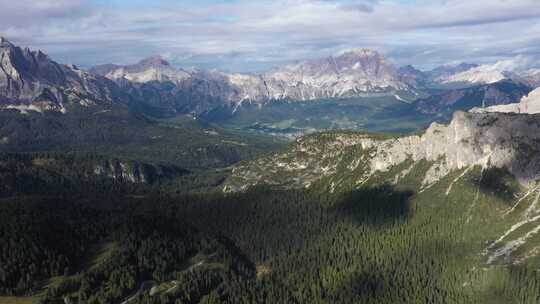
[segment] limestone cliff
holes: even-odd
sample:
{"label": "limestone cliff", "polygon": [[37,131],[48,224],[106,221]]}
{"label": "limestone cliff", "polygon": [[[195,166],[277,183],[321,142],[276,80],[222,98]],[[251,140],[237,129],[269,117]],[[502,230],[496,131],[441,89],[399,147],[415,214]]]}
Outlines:
{"label": "limestone cliff", "polygon": [[540,115],[527,115],[496,113],[474,113],[456,112],[450,124],[444,125],[433,123],[424,134],[393,138],[383,138],[367,134],[351,132],[341,133],[337,132],[314,135],[299,139],[294,143],[288,151],[240,165],[234,169],[233,175],[225,187],[226,191],[244,190],[253,185],[262,184],[282,185],[289,187],[308,187],[314,182],[328,176],[344,174],[339,168],[355,169],[360,166],[364,167],[365,175],[369,176],[379,172],[385,172],[409,160],[416,162],[424,160],[432,164],[424,178],[423,187],[427,187],[453,171],[475,166],[505,168],[525,186],[540,178]]}

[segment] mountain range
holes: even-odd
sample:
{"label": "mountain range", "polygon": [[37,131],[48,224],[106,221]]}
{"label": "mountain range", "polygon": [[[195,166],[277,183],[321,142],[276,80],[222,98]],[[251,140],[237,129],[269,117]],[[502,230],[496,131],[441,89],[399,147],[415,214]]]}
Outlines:
{"label": "mountain range", "polygon": [[[489,70],[474,64],[462,64],[442,66],[426,72],[420,71],[411,66],[397,67],[377,52],[365,49],[348,51],[336,56],[297,62],[257,74],[226,73],[213,70],[181,69],[174,67],[161,57],[150,57],[132,65],[121,66],[112,64],[97,66],[85,71],[73,65],[65,65],[55,62],[42,52],[19,48],[2,37],[0,44],[0,95],[3,108],[25,111],[56,111],[64,113],[74,106],[107,106],[114,103],[138,108],[162,116],[171,116],[188,113],[199,115],[223,108],[232,115],[240,107],[247,104],[263,106],[276,101],[285,101],[289,102],[381,96],[389,96],[408,103],[418,102],[418,106],[422,112],[430,112],[438,108],[437,104],[452,104],[451,99],[469,94],[458,90],[463,89],[486,91],[489,99],[486,105],[509,103],[519,99],[539,83],[540,75],[537,70],[531,70],[518,76],[505,71]],[[492,89],[491,84],[498,88],[512,86],[511,91]],[[453,85],[441,92],[441,86]]]}
{"label": "mountain range", "polygon": [[[512,72],[471,64],[447,65],[423,72],[412,66],[398,67],[373,50],[356,50],[326,58],[298,62],[258,74],[232,74],[211,70],[176,68],[160,57],[151,57],[132,65],[104,65],[85,70],[57,63],[42,52],[22,49],[2,38],[0,48],[0,303],[208,303],[539,303],[540,289],[540,94],[538,71]],[[252,131],[297,133],[298,137],[287,141]]]}
{"label": "mountain range", "polygon": [[[144,59],[135,65],[121,66],[108,65],[93,67],[90,71],[122,84],[128,81],[130,85],[145,91],[150,87],[164,92],[163,83],[173,83],[175,88],[168,96],[153,96],[152,100],[157,99],[166,100],[180,111],[187,110],[180,104],[187,99],[197,100],[199,104],[205,102],[230,106],[233,110],[245,103],[253,103],[263,105],[270,102],[279,100],[302,101],[326,98],[340,98],[379,94],[395,94],[400,91],[414,91],[415,87],[403,81],[396,68],[376,52],[364,49],[347,52],[339,56],[300,62],[284,66],[262,74],[228,74],[216,71],[174,69],[168,62],[159,57]],[[194,103],[187,109],[199,113],[209,107],[197,107]]]}

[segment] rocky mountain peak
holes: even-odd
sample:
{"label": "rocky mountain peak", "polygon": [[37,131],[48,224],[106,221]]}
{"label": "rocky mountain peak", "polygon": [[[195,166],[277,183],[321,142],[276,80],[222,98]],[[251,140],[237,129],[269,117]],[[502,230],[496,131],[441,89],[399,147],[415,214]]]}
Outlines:
{"label": "rocky mountain peak", "polygon": [[415,66],[410,65],[406,65],[399,68],[399,70],[403,72],[412,73],[422,73],[422,72],[414,67]]}
{"label": "rocky mountain peak", "polygon": [[348,50],[344,52],[339,56],[337,57],[382,57],[382,55],[376,51],[371,49],[363,48],[358,48],[360,49],[356,49]]}
{"label": "rocky mountain peak", "polygon": [[13,48],[16,46],[12,43],[6,38],[2,36],[0,36],[0,48]]}
{"label": "rocky mountain peak", "polygon": [[12,64],[10,63],[13,59],[13,55],[17,53],[22,55],[23,53],[21,49],[17,47],[9,41],[2,37],[0,37],[1,38],[0,43],[0,54],[2,54],[2,60],[3,64]]}
{"label": "rocky mountain peak", "polygon": [[104,78],[86,73],[69,66],[56,63],[46,54],[40,50],[34,51],[28,48],[22,49],[3,38],[0,47],[0,108],[18,110],[23,113],[29,111],[58,111],[65,113],[67,104],[79,104],[83,106],[95,105],[99,103],[108,104],[120,100],[117,86],[112,82]]}
{"label": "rocky mountain peak", "polygon": [[160,56],[154,56],[143,59],[136,64],[126,65],[111,65],[113,64],[102,65],[95,67],[90,70],[93,73],[104,76],[112,80],[126,81],[125,80],[136,83],[145,83],[153,81],[162,82],[172,82],[177,84],[192,76],[189,72],[171,66],[170,63]]}
{"label": "rocky mountain peak", "polygon": [[375,51],[368,49],[360,49],[348,51],[335,58],[336,62],[343,68],[348,68],[357,69],[362,68],[364,69],[369,67],[367,66],[377,67],[385,64],[386,59],[379,53]]}
{"label": "rocky mountain peak", "polygon": [[0,37],[0,47],[12,47],[14,46],[9,40],[8,41],[5,37],[1,36]]}
{"label": "rocky mountain peak", "polygon": [[451,76],[460,73],[470,70],[479,66],[478,64],[464,63],[456,63],[454,64],[448,64],[436,67],[427,73],[434,79],[439,79]]}
{"label": "rocky mountain peak", "polygon": [[403,82],[398,76],[397,69],[380,54],[375,51],[367,49],[359,49],[346,52],[336,57],[330,57],[306,61],[282,67],[272,72],[263,75],[271,99],[315,100],[321,98],[337,98],[354,97],[369,94],[393,94],[397,91],[409,89],[409,85]]}
{"label": "rocky mountain peak", "polygon": [[137,65],[144,67],[159,67],[161,66],[170,67],[170,63],[164,59],[159,55],[155,56],[154,56],[142,59]]}

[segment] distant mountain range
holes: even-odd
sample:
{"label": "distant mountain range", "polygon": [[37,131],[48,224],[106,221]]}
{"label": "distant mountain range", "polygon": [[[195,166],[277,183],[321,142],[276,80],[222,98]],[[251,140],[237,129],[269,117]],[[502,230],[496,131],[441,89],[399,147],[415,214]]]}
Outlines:
{"label": "distant mountain range", "polygon": [[341,98],[375,94],[395,94],[401,91],[416,91],[413,85],[404,81],[396,68],[376,52],[364,49],[356,51],[351,51],[338,56],[300,62],[284,66],[262,74],[228,74],[216,71],[211,71],[175,69],[164,60],[158,57],[145,59],[134,65],[123,66],[107,65],[95,67],[89,71],[121,83],[129,81],[139,86],[153,82],[165,82],[172,83],[181,90],[173,92],[171,98],[178,99],[178,95],[185,97],[184,91],[196,91],[200,96],[188,96],[194,99],[218,99],[223,103],[235,108],[246,102],[252,103],[263,104],[276,100],[291,100],[302,101],[326,98]]}
{"label": "distant mountain range", "polygon": [[32,51],[27,48],[23,49],[1,37],[0,44],[0,95],[2,108],[24,111],[55,111],[64,113],[74,106],[106,106],[114,103],[139,108],[159,116],[171,116],[188,113],[200,115],[218,108],[225,108],[232,114],[244,104],[264,105],[274,101],[308,101],[322,99],[381,96],[391,96],[408,103],[416,102],[421,112],[432,113],[471,96],[477,97],[480,91],[484,95],[473,104],[469,99],[464,103],[468,106],[505,104],[517,101],[540,83],[540,70],[531,70],[521,75],[471,64],[445,65],[426,72],[420,71],[411,66],[397,67],[375,51],[364,49],[349,51],[340,55],[294,63],[259,74],[229,74],[213,70],[179,69],[172,66],[161,57],[151,57],[132,65],[123,66],[111,64],[97,66],[86,71],[73,66],[58,64],[40,51]]}
{"label": "distant mountain range", "polygon": [[487,84],[483,84],[454,89],[433,91],[431,96],[416,101],[414,105],[419,112],[432,115],[450,117],[454,111],[460,110],[465,111],[475,107],[484,107],[496,105],[502,105],[518,101],[532,90],[531,86],[523,82],[517,81],[510,79],[503,79],[497,82]]}

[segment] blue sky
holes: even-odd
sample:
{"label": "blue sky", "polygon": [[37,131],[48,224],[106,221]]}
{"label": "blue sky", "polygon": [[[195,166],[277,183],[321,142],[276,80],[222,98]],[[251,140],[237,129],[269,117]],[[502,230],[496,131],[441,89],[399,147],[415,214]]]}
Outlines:
{"label": "blue sky", "polygon": [[497,61],[534,63],[540,61],[540,0],[212,0],[155,0],[151,1],[133,0],[0,0],[0,34],[20,45],[42,49],[60,62],[72,63],[85,67],[105,63],[128,64],[149,56],[161,55],[177,66],[213,68],[229,71],[259,71],[297,60],[333,55],[353,48],[372,48],[384,54],[388,59],[400,65],[411,64],[424,69],[445,63],[468,62],[489,63]]}

